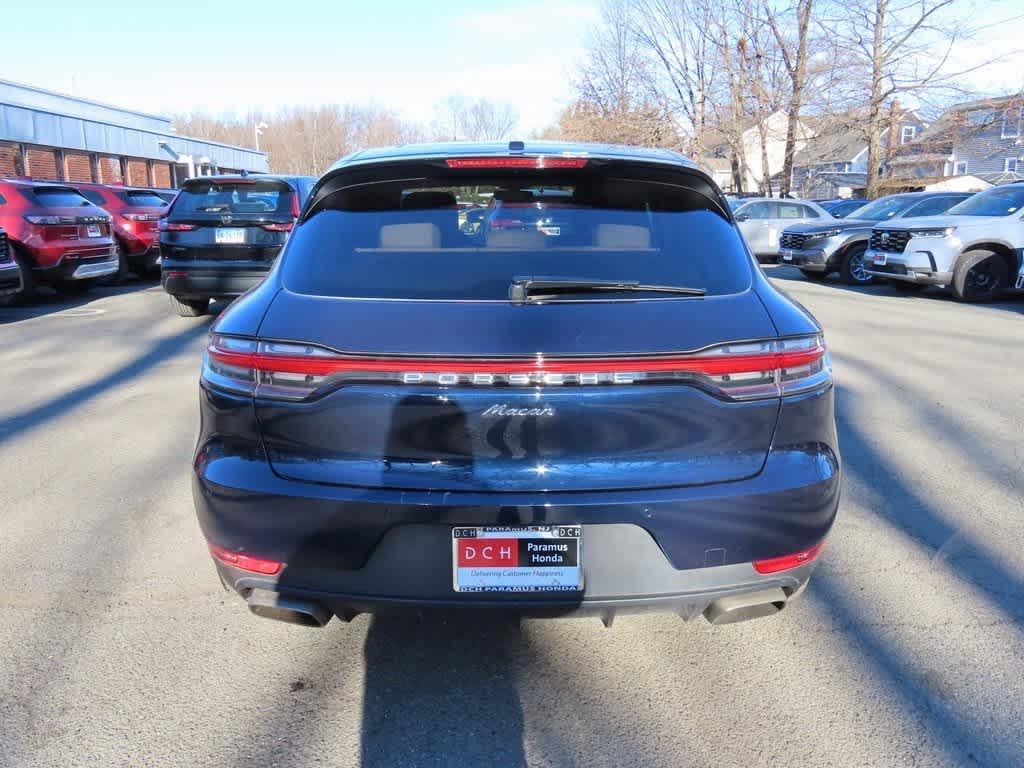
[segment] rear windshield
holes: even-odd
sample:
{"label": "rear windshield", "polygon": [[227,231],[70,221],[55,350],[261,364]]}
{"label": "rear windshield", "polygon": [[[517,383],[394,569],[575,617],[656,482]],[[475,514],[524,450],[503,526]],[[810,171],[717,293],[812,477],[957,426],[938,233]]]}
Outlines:
{"label": "rear windshield", "polygon": [[[337,191],[292,234],[282,266],[285,286],[297,293],[358,298],[508,301],[512,282],[525,279],[638,282],[642,284],[699,288],[712,295],[739,292],[750,285],[750,265],[738,232],[712,199],[688,185],[689,174],[671,174],[678,183],[637,179],[610,168],[573,175],[564,172],[534,171],[498,176],[476,174],[469,185],[455,172],[437,171],[436,177],[366,182]],[[635,299],[664,298],[668,294],[633,293]],[[617,298],[603,294],[586,298]]]}
{"label": "rear windshield", "polygon": [[80,194],[87,199],[94,205],[101,206],[105,204],[105,199],[101,193],[97,191],[89,189],[78,190]]}
{"label": "rear windshield", "polygon": [[1024,208],[1024,184],[1016,184],[999,187],[995,187],[977,194],[949,209],[948,214],[979,216],[1002,216],[1014,214]]}
{"label": "rear windshield", "polygon": [[291,215],[293,210],[292,201],[293,193],[290,186],[276,181],[255,181],[251,182],[207,182],[191,183],[181,190],[174,204],[173,215],[207,214],[214,215],[228,214],[253,215],[284,214]]}
{"label": "rear windshield", "polygon": [[93,205],[90,201],[73,189],[62,187],[35,187],[24,190],[25,196],[40,207],[51,208],[79,207]]}
{"label": "rear windshield", "polygon": [[115,193],[120,197],[122,201],[131,206],[148,207],[163,207],[167,205],[166,201],[155,193],[147,190],[120,190]]}

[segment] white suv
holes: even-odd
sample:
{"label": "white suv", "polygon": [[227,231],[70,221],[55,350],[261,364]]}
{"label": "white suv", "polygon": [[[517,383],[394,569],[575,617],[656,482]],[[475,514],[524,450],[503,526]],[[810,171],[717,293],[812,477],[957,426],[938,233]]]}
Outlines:
{"label": "white suv", "polygon": [[910,289],[931,285],[950,286],[957,299],[968,301],[984,301],[993,299],[1015,283],[1020,284],[1024,269],[1021,258],[1024,251],[1024,182],[994,187],[977,194],[950,209],[945,215],[885,224],[873,229],[865,258],[868,274],[892,280],[895,285]]}

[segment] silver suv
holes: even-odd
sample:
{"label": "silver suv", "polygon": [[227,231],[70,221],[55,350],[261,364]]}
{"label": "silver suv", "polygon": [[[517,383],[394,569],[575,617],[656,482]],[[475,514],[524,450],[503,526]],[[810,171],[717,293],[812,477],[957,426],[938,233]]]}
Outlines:
{"label": "silver suv", "polygon": [[872,281],[872,275],[866,268],[865,256],[872,228],[888,221],[941,214],[969,197],[970,193],[907,193],[887,196],[866,204],[843,219],[828,222],[800,224],[786,227],[780,238],[780,263],[796,265],[809,280],[823,280],[829,273],[838,272],[843,282],[860,286]]}
{"label": "silver suv", "polygon": [[913,290],[928,285],[949,286],[960,301],[988,301],[996,298],[1009,286],[1024,287],[1022,257],[1024,250],[1024,183],[1013,183],[989,189],[950,209],[946,215],[876,227],[872,233],[866,268],[870,275],[891,280],[897,286]]}

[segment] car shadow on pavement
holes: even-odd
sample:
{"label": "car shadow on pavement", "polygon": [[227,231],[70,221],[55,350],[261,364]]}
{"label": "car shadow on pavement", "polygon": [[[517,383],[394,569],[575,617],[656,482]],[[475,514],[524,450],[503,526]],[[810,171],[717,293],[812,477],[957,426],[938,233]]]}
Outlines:
{"label": "car shadow on pavement", "polygon": [[205,336],[213,318],[208,316],[187,324],[180,332],[154,342],[146,352],[89,383],[58,394],[39,404],[0,420],[0,444],[10,441],[24,432],[41,426],[83,406],[94,398],[111,389],[123,386],[138,378],[155,366],[172,359],[197,340]]}
{"label": "car shadow on pavement", "polygon": [[[861,596],[854,596],[841,576],[825,565],[816,572],[805,598],[817,603],[836,620],[845,639],[861,653],[903,706],[913,708],[933,739],[949,753],[953,764],[1021,765],[1022,745],[1007,738],[999,742],[985,738],[985,732],[974,727],[959,709],[960,705],[954,678],[945,670],[933,670],[930,659],[905,655],[892,640],[893,631],[899,632],[900,622],[917,620],[909,604],[905,618],[881,618],[873,606],[862,605]],[[873,511],[936,556],[955,535],[962,539],[953,569],[956,575],[974,585],[1012,622],[1019,624],[1024,620],[1024,580],[993,558],[984,547],[949,521],[944,513],[878,452],[865,432],[865,427],[850,411],[858,395],[841,386],[837,387],[837,422],[847,484],[873,488],[882,503]],[[971,452],[957,442],[955,425],[944,424],[939,427],[951,431],[950,445],[959,445],[967,456]],[[961,613],[955,600],[951,600],[949,621]]]}
{"label": "car shadow on pavement", "polygon": [[88,309],[88,305],[102,299],[143,291],[159,285],[158,278],[144,278],[130,277],[117,284],[95,286],[85,293],[78,295],[63,294],[47,287],[40,287],[35,295],[29,299],[8,297],[0,298],[0,325],[81,309]]}
{"label": "car shadow on pavement", "polygon": [[[984,545],[960,528],[920,489],[915,487],[882,456],[877,451],[865,433],[863,424],[850,413],[849,406],[859,396],[840,385],[837,389],[837,422],[845,472],[875,493],[884,502],[874,511],[938,557],[953,539],[958,540],[957,553],[948,558],[957,575],[984,591],[990,602],[997,607],[1010,619],[1017,622],[1024,621],[1024,579],[988,554]],[[976,460],[985,453],[971,451],[971,438],[942,416],[938,410],[928,409],[928,416],[938,430],[946,434],[948,443]]]}
{"label": "car shadow on pavement", "polygon": [[397,766],[525,766],[524,721],[515,677],[523,644],[518,616],[453,614],[445,615],[428,614],[424,617],[378,615],[372,618],[365,644],[365,676],[360,764],[365,768],[393,768]]}

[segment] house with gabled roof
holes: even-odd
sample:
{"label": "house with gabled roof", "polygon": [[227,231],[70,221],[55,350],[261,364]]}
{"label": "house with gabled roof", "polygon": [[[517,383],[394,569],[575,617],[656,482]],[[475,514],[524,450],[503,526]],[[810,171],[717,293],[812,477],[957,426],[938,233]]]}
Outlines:
{"label": "house with gabled roof", "polygon": [[1024,92],[1000,97],[977,100],[952,106],[916,140],[901,148],[891,162],[891,184],[928,183],[955,176],[973,175],[991,183],[1003,183],[1024,177]]}

